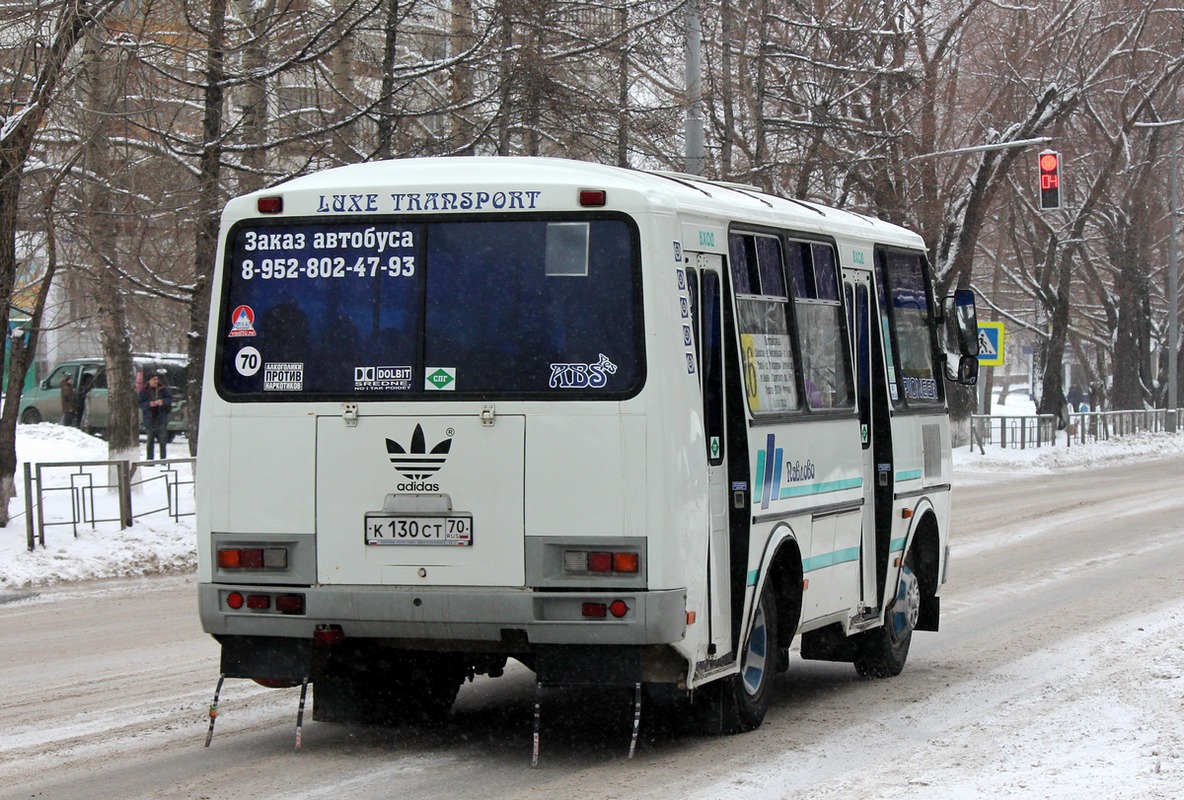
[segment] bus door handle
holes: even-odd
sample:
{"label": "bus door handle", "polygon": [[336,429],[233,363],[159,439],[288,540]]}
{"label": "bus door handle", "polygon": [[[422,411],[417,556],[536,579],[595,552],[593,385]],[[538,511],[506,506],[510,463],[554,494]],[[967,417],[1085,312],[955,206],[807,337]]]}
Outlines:
{"label": "bus door handle", "polygon": [[889,484],[889,477],[892,469],[891,464],[877,464],[877,482],[880,487],[887,487]]}

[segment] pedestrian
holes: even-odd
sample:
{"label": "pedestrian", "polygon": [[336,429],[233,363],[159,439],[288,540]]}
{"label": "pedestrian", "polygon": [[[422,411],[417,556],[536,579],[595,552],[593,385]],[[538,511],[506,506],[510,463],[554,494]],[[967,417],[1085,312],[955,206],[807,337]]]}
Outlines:
{"label": "pedestrian", "polygon": [[62,414],[60,424],[64,426],[75,426],[77,422],[77,397],[72,377],[68,374],[61,379],[59,384]]}
{"label": "pedestrian", "polygon": [[76,425],[81,429],[86,431],[88,427],[87,422],[87,397],[94,384],[95,378],[95,373],[91,372],[84,372],[81,379],[77,392],[76,407]]}
{"label": "pedestrian", "polygon": [[147,436],[147,457],[149,461],[155,460],[155,451],[154,444],[159,440],[161,460],[167,459],[166,449],[168,438],[168,419],[173,400],[171,393],[159,374],[154,374],[146,385],[138,394],[138,403],[143,412],[143,422]]}

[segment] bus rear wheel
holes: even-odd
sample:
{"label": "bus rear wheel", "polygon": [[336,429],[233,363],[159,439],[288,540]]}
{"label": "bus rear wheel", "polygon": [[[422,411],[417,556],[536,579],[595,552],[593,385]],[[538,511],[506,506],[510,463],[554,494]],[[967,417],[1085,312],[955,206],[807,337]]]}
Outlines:
{"label": "bus rear wheel", "polygon": [[712,684],[709,699],[719,703],[718,731],[725,734],[743,733],[754,730],[761,725],[770,705],[773,679],[779,663],[777,640],[777,609],[771,583],[767,580],[760,594],[752,626],[743,650],[739,673]]}
{"label": "bus rear wheel", "polygon": [[884,625],[880,628],[860,635],[854,665],[859,675],[877,678],[897,676],[902,672],[909,653],[912,634],[917,624],[920,608],[920,585],[913,568],[913,560],[911,552],[902,569],[895,597],[886,615]]}

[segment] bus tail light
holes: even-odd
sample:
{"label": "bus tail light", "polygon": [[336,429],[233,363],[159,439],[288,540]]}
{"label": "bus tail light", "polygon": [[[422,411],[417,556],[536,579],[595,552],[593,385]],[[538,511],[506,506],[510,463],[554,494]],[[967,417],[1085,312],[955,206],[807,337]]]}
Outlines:
{"label": "bus tail light", "polygon": [[235,569],[260,570],[265,569],[286,569],[288,565],[288,557],[287,548],[220,548],[217,552],[217,568],[226,570]]}
{"label": "bus tail light", "polygon": [[586,602],[582,603],[581,610],[582,616],[587,619],[602,619],[607,618],[609,614],[618,619],[625,617],[628,613],[630,609],[625,601],[618,599],[607,604],[602,602]]}
{"label": "bus tail light", "polygon": [[586,602],[582,604],[582,616],[586,618],[605,618],[607,615],[607,608],[606,604],[597,602]]}
{"label": "bus tail light", "polygon": [[566,550],[563,555],[563,564],[564,572],[570,574],[586,574],[591,573],[637,575],[640,571],[640,554],[634,551],[570,550]]}
{"label": "bus tail light", "polygon": [[281,614],[296,615],[303,615],[305,611],[305,596],[301,594],[283,594],[275,595],[264,593],[256,593],[244,594],[239,591],[230,591],[225,598],[226,605],[230,610],[238,611],[244,608],[253,611],[273,611]]}
{"label": "bus tail light", "polygon": [[285,614],[305,614],[305,596],[302,594],[286,594],[275,597],[275,607],[278,612]]}

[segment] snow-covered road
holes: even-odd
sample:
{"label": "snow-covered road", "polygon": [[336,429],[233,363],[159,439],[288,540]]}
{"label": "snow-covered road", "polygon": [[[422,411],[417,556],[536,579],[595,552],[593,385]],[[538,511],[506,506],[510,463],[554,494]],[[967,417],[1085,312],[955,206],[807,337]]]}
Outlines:
{"label": "snow-covered road", "polygon": [[[40,592],[0,606],[0,685],[5,686],[0,741],[0,798],[389,798],[393,797],[510,798],[938,798],[1178,798],[1184,775],[1184,460],[1161,444],[1115,457],[1113,449],[1058,455],[1051,467],[1027,457],[962,463],[955,501],[954,567],[944,595],[941,633],[917,635],[906,671],[895,680],[862,681],[849,666],[793,660],[762,729],[739,737],[707,738],[655,726],[648,716],[637,759],[625,761],[631,709],[626,695],[564,690],[545,695],[542,767],[530,770],[531,675],[522,669],[463,688],[450,724],[435,730],[387,729],[307,723],[302,752],[292,752],[297,691],[267,690],[242,681],[227,684],[213,747],[203,750],[207,708],[217,674],[217,645],[199,630],[191,575],[48,585],[42,580],[0,586],[2,593]],[[69,543],[63,543],[58,558],[69,560]]]}

